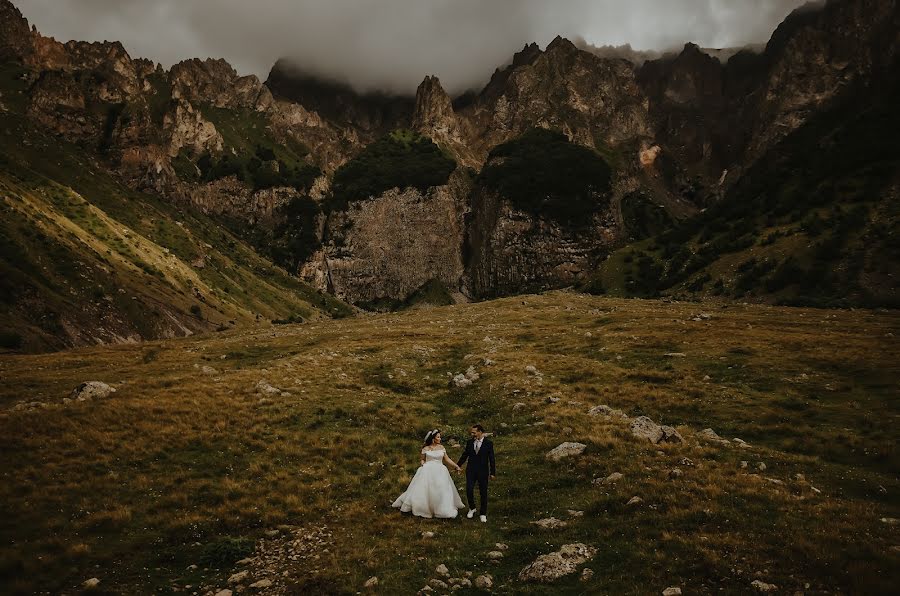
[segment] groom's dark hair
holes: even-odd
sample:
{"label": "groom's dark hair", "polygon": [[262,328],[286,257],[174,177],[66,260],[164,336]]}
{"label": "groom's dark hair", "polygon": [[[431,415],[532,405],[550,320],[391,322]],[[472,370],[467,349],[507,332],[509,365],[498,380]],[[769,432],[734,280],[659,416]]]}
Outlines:
{"label": "groom's dark hair", "polygon": [[477,429],[480,432],[484,432],[484,428],[479,424],[473,424],[472,427],[473,428]]}

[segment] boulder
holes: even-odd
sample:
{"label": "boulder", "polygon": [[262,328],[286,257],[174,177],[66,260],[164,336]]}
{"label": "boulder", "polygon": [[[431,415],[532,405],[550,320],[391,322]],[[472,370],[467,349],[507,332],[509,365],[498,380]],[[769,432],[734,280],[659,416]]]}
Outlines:
{"label": "boulder", "polygon": [[270,384],[265,380],[261,380],[256,383],[255,388],[256,392],[266,396],[271,396],[280,395],[281,390],[275,387]]}
{"label": "boulder", "polygon": [[582,543],[566,544],[558,551],[543,555],[521,570],[518,577],[521,581],[549,583],[577,571],[578,566],[592,559],[597,553],[597,549]]}
{"label": "boulder", "polygon": [[716,433],[712,428],[707,428],[697,433],[697,436],[702,439],[712,442],[715,442],[724,445],[729,445],[731,444],[728,440],[723,438]]}
{"label": "boulder", "polygon": [[649,418],[644,415],[633,420],[631,428],[632,434],[637,437],[649,440],[652,444],[658,444],[661,442],[682,442],[683,439],[676,429],[670,426],[659,425],[655,423]]}
{"label": "boulder", "polygon": [[547,453],[545,457],[550,460],[557,462],[565,458],[581,455],[586,448],[585,444],[574,442],[564,442],[552,450]]}
{"label": "boulder", "polygon": [[246,580],[249,576],[249,571],[241,571],[230,576],[227,581],[229,585],[233,584],[237,584],[242,582]]}
{"label": "boulder", "polygon": [[71,393],[70,398],[77,401],[87,401],[95,398],[100,399],[107,397],[117,390],[105,383],[98,381],[88,381],[80,384]]}
{"label": "boulder", "polygon": [[682,596],[682,591],[680,587],[669,587],[662,591],[662,596]]}
{"label": "boulder", "polygon": [[623,478],[623,473],[615,472],[602,479],[596,479],[600,482],[595,481],[595,483],[605,485],[614,483]]}
{"label": "boulder", "polygon": [[100,579],[96,578],[91,578],[85,581],[82,585],[85,590],[90,590],[94,589],[98,587],[100,583]]}
{"label": "boulder", "polygon": [[588,412],[589,415],[594,416],[602,415],[607,416],[614,416],[628,419],[628,417],[622,410],[614,409],[606,405],[598,405],[591,408]]}
{"label": "boulder", "polygon": [[569,524],[566,522],[553,517],[531,522],[530,523],[544,529],[556,529],[565,527]]}
{"label": "boulder", "polygon": [[491,575],[479,575],[474,581],[474,586],[479,589],[485,590],[489,589],[493,587],[493,579]]}
{"label": "boulder", "polygon": [[438,575],[446,578],[450,576],[449,570],[447,566],[445,564],[441,564],[439,565],[438,565],[435,571]]}
{"label": "boulder", "polygon": [[767,583],[760,580],[754,580],[751,584],[751,586],[760,592],[767,593],[777,592],[778,588],[776,585]]}
{"label": "boulder", "polygon": [[271,587],[273,584],[272,580],[268,579],[263,579],[253,583],[249,585],[250,588],[259,589],[263,589]]}

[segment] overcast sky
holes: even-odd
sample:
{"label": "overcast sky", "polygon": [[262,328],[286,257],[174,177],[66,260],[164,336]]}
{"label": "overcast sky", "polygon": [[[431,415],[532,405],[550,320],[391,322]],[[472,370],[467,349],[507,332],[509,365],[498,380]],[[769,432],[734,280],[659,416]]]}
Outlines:
{"label": "overcast sky", "polygon": [[289,56],[309,71],[346,81],[361,89],[378,88],[411,93],[426,74],[436,74],[451,94],[483,85],[496,67],[505,63],[527,42],[536,41],[543,47],[558,34],[573,38],[578,36],[595,45],[630,43],[636,49],[670,49],[690,40],[704,47],[726,47],[765,42],[779,22],[805,0],[253,0],[12,0],[42,33],[62,40],[120,40],[133,57],[147,57],[168,66],[185,58],[225,57],[241,74],[255,73],[264,80],[277,57]]}

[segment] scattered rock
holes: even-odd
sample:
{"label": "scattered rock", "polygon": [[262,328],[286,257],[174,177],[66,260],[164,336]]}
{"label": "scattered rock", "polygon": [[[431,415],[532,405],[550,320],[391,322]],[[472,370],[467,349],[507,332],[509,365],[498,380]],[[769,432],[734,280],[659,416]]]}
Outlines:
{"label": "scattered rock", "polygon": [[580,579],[580,581],[585,582],[589,581],[593,577],[594,573],[591,569],[587,568],[585,568],[582,572]]}
{"label": "scattered rock", "polygon": [[749,464],[749,462],[745,460],[742,460],[740,463],[740,467],[741,469],[745,469],[748,468]]}
{"label": "scattered rock", "polygon": [[673,468],[673,469],[669,471],[668,475],[669,479],[677,479],[682,477],[683,476],[683,472],[681,469],[677,468]]}
{"label": "scattered rock", "polygon": [[[250,588],[261,589],[268,588],[272,586],[273,584],[272,580],[268,579],[263,579],[249,585]],[[377,578],[375,578],[375,579],[377,583]]]}
{"label": "scattered rock", "polygon": [[676,358],[682,358],[686,357],[686,353],[676,352],[671,352],[669,353],[665,353],[664,355],[665,357]]}
{"label": "scattered rock", "polygon": [[493,561],[498,561],[504,557],[503,552],[502,552],[498,550],[494,550],[496,551],[491,551],[487,553],[488,560],[489,559]]}
{"label": "scattered rock", "polygon": [[665,426],[656,424],[649,418],[644,415],[633,420],[631,428],[632,434],[637,437],[646,439],[650,441],[654,444],[658,444],[663,441],[668,442],[682,442],[683,439],[676,429],[670,426]]}
{"label": "scattered rock", "polygon": [[379,580],[377,576],[373,576],[366,581],[363,586],[364,588],[369,589],[376,587],[379,583]]}
{"label": "scattered rock", "polygon": [[552,582],[566,575],[576,572],[578,566],[592,559],[597,554],[597,549],[582,543],[575,543],[562,546],[561,550],[540,556],[522,570],[518,576],[520,580],[525,581],[547,583]]}
{"label": "scattered rock", "polygon": [[530,523],[544,529],[556,529],[565,527],[569,524],[566,522],[553,517],[531,522]]}
{"label": "scattered rock", "polygon": [[547,402],[552,404],[557,403],[561,400],[560,399],[559,397],[551,396],[547,398]]}
{"label": "scattered rock", "polygon": [[537,370],[535,366],[531,365],[527,365],[529,366],[526,366],[525,370],[528,375],[537,376],[541,376],[541,373]]}
{"label": "scattered rock", "polygon": [[484,574],[486,575],[479,575],[474,581],[474,586],[479,589],[485,590],[493,587],[493,579],[491,575]]}
{"label": "scattered rock", "polygon": [[572,510],[570,509],[566,512],[572,517],[583,517],[584,515],[584,511]]}
{"label": "scattered rock", "polygon": [[573,442],[564,442],[546,454],[546,458],[553,461],[559,461],[565,458],[580,455],[585,451],[586,445],[581,443]]}
{"label": "scattered rock", "polygon": [[202,373],[208,375],[213,375],[218,374],[218,370],[210,366],[206,365],[204,365],[201,369]]}
{"label": "scattered rock", "polygon": [[232,590],[228,589],[222,589],[215,593],[214,596],[233,596],[233,594]]}
{"label": "scattered rock", "polygon": [[712,428],[707,428],[697,433],[698,437],[708,441],[730,446],[730,442],[717,434]]}
{"label": "scattered rock", "polygon": [[264,380],[259,380],[254,387],[256,392],[268,396],[273,396],[278,395],[282,392],[280,389],[273,386]]}
{"label": "scattered rock", "polygon": [[778,590],[777,586],[773,584],[766,583],[760,580],[754,580],[751,584],[757,591],[765,593],[769,593],[774,592]]}
{"label": "scattered rock", "polygon": [[[252,563],[255,559],[248,557],[237,561],[235,565],[243,565]],[[197,567],[196,565],[192,565],[187,568],[190,569],[196,569]]]}
{"label": "scattered rock", "polygon": [[23,401],[16,404],[10,410],[15,412],[24,411],[32,411],[49,407],[46,403],[38,401],[26,402]]}
{"label": "scattered rock", "polygon": [[449,589],[448,584],[440,580],[436,579],[433,579],[428,582],[428,585],[434,589],[446,590]]}
{"label": "scattered rock", "polygon": [[592,416],[602,415],[609,416],[614,416],[623,418],[627,419],[628,417],[622,410],[614,409],[606,405],[597,405],[588,410],[588,414]]}
{"label": "scattered rock", "polygon": [[[605,485],[614,483],[623,478],[623,473],[615,472],[602,479],[595,480],[595,483]],[[599,482],[596,481],[599,480]]]}
{"label": "scattered rock", "polygon": [[441,564],[437,566],[436,570],[435,570],[438,575],[446,578],[450,576],[449,570],[445,564]]}
{"label": "scattered rock", "polygon": [[635,506],[639,505],[643,503],[643,499],[638,496],[634,496],[625,504],[628,506]]}
{"label": "scattered rock", "polygon": [[682,596],[682,591],[680,587],[669,587],[662,591],[662,596]]}
{"label": "scattered rock", "polygon": [[767,468],[766,464],[762,462],[758,462],[756,467],[761,472],[766,470]]}
{"label": "scattered rock", "polygon": [[84,589],[89,590],[93,589],[98,587],[101,582],[98,578],[94,577],[84,581],[82,585]]}
{"label": "scattered rock", "polygon": [[241,571],[230,576],[227,581],[228,584],[237,584],[242,582],[247,579],[249,575],[249,571]]}
{"label": "scattered rock", "polygon": [[752,446],[746,442],[739,438],[734,438],[732,441],[740,448],[744,449],[748,449]]}
{"label": "scattered rock", "polygon": [[684,457],[679,460],[679,464],[686,467],[694,467],[695,465],[693,461],[690,458]]}
{"label": "scattered rock", "polygon": [[280,535],[281,531],[277,529],[271,529],[273,530],[268,530],[264,532],[267,537],[276,537]]}
{"label": "scattered rock", "polygon": [[881,522],[891,526],[896,525],[900,522],[897,518],[894,518],[884,517],[880,519]]}
{"label": "scattered rock", "polygon": [[98,381],[88,381],[80,384],[70,393],[70,398],[76,401],[88,401],[92,399],[101,399],[107,397],[117,390],[105,383]]}
{"label": "scattered rock", "polygon": [[480,375],[473,366],[469,366],[465,373],[456,374],[452,379],[452,384],[458,388],[466,388],[472,385],[476,381],[480,379]]}
{"label": "scattered rock", "polygon": [[422,532],[422,538],[426,539],[430,539],[434,537],[436,533],[429,531],[424,531],[426,532]]}
{"label": "scattered rock", "polygon": [[513,411],[517,411],[525,408],[527,404],[520,402],[517,403],[513,405]]}

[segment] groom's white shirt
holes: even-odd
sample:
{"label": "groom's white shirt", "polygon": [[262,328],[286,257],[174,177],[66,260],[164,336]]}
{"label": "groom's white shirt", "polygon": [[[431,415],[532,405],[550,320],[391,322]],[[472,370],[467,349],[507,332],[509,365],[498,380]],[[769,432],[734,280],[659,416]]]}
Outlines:
{"label": "groom's white shirt", "polygon": [[477,454],[480,450],[483,439],[476,439],[474,442],[474,449]]}

